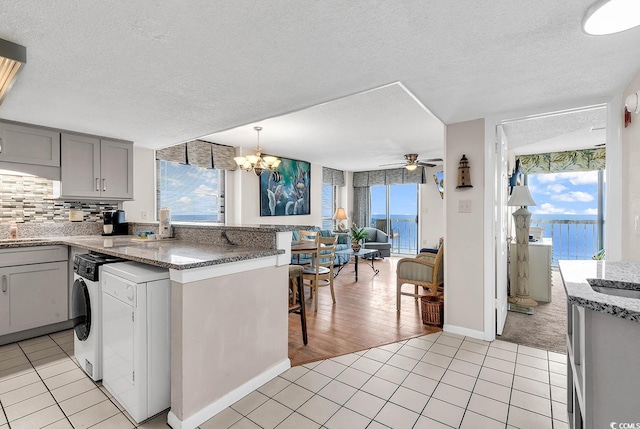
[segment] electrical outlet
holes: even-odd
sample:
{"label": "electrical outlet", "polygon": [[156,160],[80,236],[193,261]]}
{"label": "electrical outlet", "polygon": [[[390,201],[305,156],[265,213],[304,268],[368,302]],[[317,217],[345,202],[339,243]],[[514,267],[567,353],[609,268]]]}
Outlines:
{"label": "electrical outlet", "polygon": [[148,215],[146,210],[142,210],[141,213],[141,219],[143,220],[147,220]]}
{"label": "electrical outlet", "polygon": [[459,200],[458,203],[458,212],[461,213],[471,213],[471,200]]}

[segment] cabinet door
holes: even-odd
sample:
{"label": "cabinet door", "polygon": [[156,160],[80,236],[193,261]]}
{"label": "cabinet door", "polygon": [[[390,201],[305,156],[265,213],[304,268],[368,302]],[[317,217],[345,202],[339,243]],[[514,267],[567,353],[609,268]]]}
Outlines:
{"label": "cabinet door", "polygon": [[6,334],[64,321],[68,320],[67,267],[66,261],[49,263],[8,267],[0,269],[0,281],[3,285],[6,280],[9,299],[9,307],[8,311],[9,321],[8,326],[0,331],[0,335]]}
{"label": "cabinet door", "polygon": [[84,198],[91,197],[100,199],[100,140],[96,138],[67,134],[62,134],[61,147],[61,197],[79,197]]}
{"label": "cabinet door", "polygon": [[101,140],[101,147],[100,151],[101,155],[101,181],[100,185],[101,193],[101,197],[109,199],[133,199],[133,147],[132,143],[121,142],[105,140]]}
{"label": "cabinet door", "polygon": [[0,161],[56,167],[60,167],[60,133],[44,129],[34,128],[5,123],[0,123]]}
{"label": "cabinet door", "polygon": [[2,268],[0,271],[0,335],[2,335],[9,332],[10,315],[9,311],[10,305],[10,298],[8,286],[8,282],[9,280],[7,275]]}

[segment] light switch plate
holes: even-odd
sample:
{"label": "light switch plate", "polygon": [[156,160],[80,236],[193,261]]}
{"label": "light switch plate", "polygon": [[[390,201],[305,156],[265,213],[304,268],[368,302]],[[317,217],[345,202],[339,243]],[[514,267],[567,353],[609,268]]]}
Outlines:
{"label": "light switch plate", "polygon": [[471,200],[459,200],[458,203],[458,212],[461,213],[471,213]]}

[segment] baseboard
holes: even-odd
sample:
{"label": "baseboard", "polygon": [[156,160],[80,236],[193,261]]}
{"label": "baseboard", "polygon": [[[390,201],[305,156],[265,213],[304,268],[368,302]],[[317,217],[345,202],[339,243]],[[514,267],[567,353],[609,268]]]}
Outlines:
{"label": "baseboard", "polygon": [[72,328],[73,328],[73,320],[68,320],[66,321],[57,323],[50,325],[43,326],[1,336],[0,337],[0,346],[7,344],[24,340],[41,336]]}
{"label": "baseboard", "polygon": [[443,327],[443,331],[466,336],[481,340],[485,340],[483,331],[474,330],[467,328],[457,326],[453,325],[449,325],[445,324]]}
{"label": "baseboard", "polygon": [[168,414],[167,424],[174,429],[195,429],[203,423],[253,391],[265,383],[271,380],[291,367],[291,361],[287,358],[268,369],[264,372],[255,377],[189,417],[181,421],[171,410]]}

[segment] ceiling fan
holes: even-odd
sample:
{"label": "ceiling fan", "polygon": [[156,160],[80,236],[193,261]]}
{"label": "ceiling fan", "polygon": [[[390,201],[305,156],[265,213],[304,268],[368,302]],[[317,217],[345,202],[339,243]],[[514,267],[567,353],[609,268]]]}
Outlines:
{"label": "ceiling fan", "polygon": [[419,166],[433,167],[444,161],[440,158],[434,158],[422,160],[418,160],[418,154],[405,154],[404,156],[406,161],[397,163],[385,164],[380,165],[380,167],[387,166],[400,165],[404,165],[407,170],[411,171],[415,170]]}

